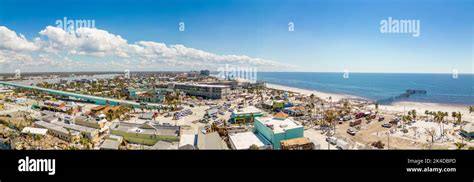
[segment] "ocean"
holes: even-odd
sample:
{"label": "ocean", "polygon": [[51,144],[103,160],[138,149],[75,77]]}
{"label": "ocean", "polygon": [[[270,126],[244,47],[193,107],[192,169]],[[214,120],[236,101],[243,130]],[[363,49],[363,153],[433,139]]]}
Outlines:
{"label": "ocean", "polygon": [[418,90],[426,90],[427,94],[419,94],[411,95],[407,98],[398,98],[394,101],[406,101],[423,102],[447,104],[458,105],[474,105],[474,74],[459,74],[457,79],[454,79],[451,74],[423,74],[401,73],[349,73],[348,78],[344,78],[342,73],[326,73],[304,72],[259,72],[257,75],[257,80],[265,81],[268,83],[310,90],[315,90],[330,93],[352,95],[374,101],[381,101],[396,97],[404,93],[409,89]]}

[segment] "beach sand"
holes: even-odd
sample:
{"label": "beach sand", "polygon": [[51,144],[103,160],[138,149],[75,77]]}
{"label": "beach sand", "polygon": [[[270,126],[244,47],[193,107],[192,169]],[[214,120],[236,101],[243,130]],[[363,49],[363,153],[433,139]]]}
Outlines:
{"label": "beach sand", "polygon": [[350,95],[338,94],[322,92],[320,91],[303,89],[291,87],[279,85],[266,83],[266,86],[269,88],[294,92],[311,95],[312,94],[322,99],[328,100],[328,97],[331,97],[333,102],[336,102],[344,98],[359,98],[360,100],[360,97]]}
{"label": "beach sand", "polygon": [[[474,113],[470,114],[468,110],[468,106],[458,105],[454,105],[434,103],[412,102],[402,101],[404,102],[396,102],[390,105],[380,105],[378,110],[395,113],[400,113],[407,112],[414,109],[416,110],[418,115],[424,115],[425,110],[433,111],[437,111],[448,112],[449,116],[448,119],[452,119],[450,114],[453,112],[461,112],[463,116],[463,120],[467,121],[474,122]],[[364,99],[359,97],[350,95],[338,94],[322,92],[320,91],[303,89],[267,83],[266,86],[269,88],[288,91],[311,95],[312,94],[323,99],[328,100],[328,97],[331,96],[334,103],[344,98],[351,98]],[[375,105],[370,105],[369,108],[371,109],[375,109]]]}
{"label": "beach sand", "polygon": [[[448,112],[449,116],[448,119],[452,119],[451,114],[453,112],[461,112],[463,120],[474,122],[474,113],[470,114],[468,110],[468,106],[457,105],[453,105],[434,103],[412,102],[396,102],[391,105],[380,105],[378,110],[385,111],[403,113],[405,110],[405,113],[409,111],[414,109],[416,110],[418,115],[425,115],[425,110],[433,111],[437,111]],[[368,107],[375,109],[375,108],[374,104]]]}

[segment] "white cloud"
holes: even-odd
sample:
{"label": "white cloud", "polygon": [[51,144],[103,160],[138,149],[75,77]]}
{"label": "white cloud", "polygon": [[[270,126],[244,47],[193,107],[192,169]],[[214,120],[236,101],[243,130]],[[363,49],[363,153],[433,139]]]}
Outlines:
{"label": "white cloud", "polygon": [[[49,26],[39,32],[41,36],[34,39],[30,42],[21,35],[17,37],[16,33],[4,27],[0,27],[0,35],[7,37],[7,42],[0,43],[0,50],[23,51],[33,51],[38,55],[34,62],[31,58],[27,63],[23,60],[22,64],[32,66],[45,64],[57,67],[74,67],[81,70],[83,66],[74,66],[75,63],[80,64],[82,63],[68,59],[67,55],[87,56],[97,57],[103,59],[102,63],[93,64],[112,67],[126,67],[144,69],[159,69],[164,70],[179,67],[184,67],[187,69],[194,69],[205,68],[210,69],[227,64],[238,66],[249,66],[271,68],[287,68],[291,66],[274,61],[260,58],[256,58],[244,55],[220,55],[193,48],[190,48],[183,45],[167,45],[164,43],[149,41],[139,41],[130,45],[126,39],[103,30],[92,28],[80,28],[73,32],[66,32],[61,28]],[[15,59],[11,59],[0,54],[0,57],[6,58],[9,63],[18,63],[22,62]]]}
{"label": "white cloud", "polygon": [[0,49],[18,51],[30,51],[37,50],[37,49],[36,45],[32,42],[30,42],[21,34],[18,36],[15,32],[10,30],[6,27],[2,26],[0,26]]}

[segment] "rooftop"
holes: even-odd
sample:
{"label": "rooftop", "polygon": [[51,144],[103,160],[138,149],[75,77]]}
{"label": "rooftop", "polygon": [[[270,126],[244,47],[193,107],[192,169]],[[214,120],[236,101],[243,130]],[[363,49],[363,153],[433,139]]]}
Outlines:
{"label": "rooftop", "polygon": [[121,122],[122,123],[114,123],[110,128],[110,129],[117,130],[125,132],[134,133],[139,133],[153,135],[160,135],[173,136],[177,135],[175,130],[178,128],[172,127],[166,128],[158,127],[158,128],[148,123],[142,124],[125,123]]}
{"label": "rooftop", "polygon": [[35,125],[46,128],[47,129],[52,130],[63,133],[68,134],[69,134],[68,130],[67,130],[63,127],[50,123],[49,123],[42,121],[37,121],[36,120]]}
{"label": "rooftop", "polygon": [[312,143],[308,138],[304,137],[299,137],[301,138],[297,138],[286,140],[282,140],[281,143],[282,145],[287,146],[300,145],[304,145],[310,143]]}
{"label": "rooftop", "polygon": [[195,134],[183,134],[180,136],[179,147],[181,147],[188,144],[194,146],[195,144],[195,136],[196,138]]}
{"label": "rooftop", "polygon": [[253,106],[249,106],[241,109],[234,110],[233,113],[238,114],[236,115],[245,114],[258,113],[262,113],[262,110],[259,109]]}
{"label": "rooftop", "polygon": [[99,130],[97,130],[97,129],[89,127],[79,125],[63,123],[64,122],[55,122],[54,125],[60,126],[65,128],[70,129],[81,132],[88,133],[92,133]]}
{"label": "rooftop", "polygon": [[175,83],[175,85],[182,85],[191,86],[206,87],[221,88],[230,88],[230,86],[226,85],[214,85],[206,84],[190,83]]}
{"label": "rooftop", "polygon": [[48,130],[43,128],[36,128],[30,127],[26,127],[20,132],[23,133],[27,134],[29,133],[39,135],[44,135],[46,134]]}
{"label": "rooftop", "polygon": [[230,140],[235,148],[235,149],[240,150],[249,149],[252,144],[254,144],[258,147],[264,147],[265,145],[262,140],[257,137],[254,133],[249,131],[250,132],[246,132],[230,134],[229,135]]}
{"label": "rooftop", "polygon": [[101,144],[100,149],[114,150],[118,150],[119,146],[120,146],[120,142],[115,140],[107,139]]}
{"label": "rooftop", "polygon": [[271,125],[274,128],[272,129],[274,133],[281,133],[285,131],[286,130],[302,127],[302,126],[294,122],[292,119],[288,118],[287,118],[283,120],[277,118],[271,117],[267,117],[263,118],[256,118],[257,121],[259,121],[266,126],[270,128]]}

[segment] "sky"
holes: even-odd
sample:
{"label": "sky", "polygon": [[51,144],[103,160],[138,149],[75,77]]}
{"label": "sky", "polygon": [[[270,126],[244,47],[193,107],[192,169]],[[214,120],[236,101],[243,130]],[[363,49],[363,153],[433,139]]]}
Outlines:
{"label": "sky", "polygon": [[[13,72],[17,69],[27,72],[68,71],[121,71],[127,69],[133,71],[181,71],[207,69],[216,70],[227,65],[238,68],[256,68],[261,71],[342,72],[346,70],[352,72],[449,73],[456,69],[459,73],[474,73],[474,45],[473,14],[474,6],[471,0],[351,0],[160,0],[115,0],[72,0],[68,1],[34,0],[0,0],[0,72]],[[412,20],[419,21],[419,37],[414,37],[413,32],[403,33],[381,33],[381,21],[388,20],[389,16],[394,20]],[[70,32],[57,25],[57,20],[62,21],[65,17],[69,20],[95,20],[95,28],[78,28]],[[184,31],[180,31],[180,23],[184,23]],[[290,21],[294,25],[290,31]]]}

